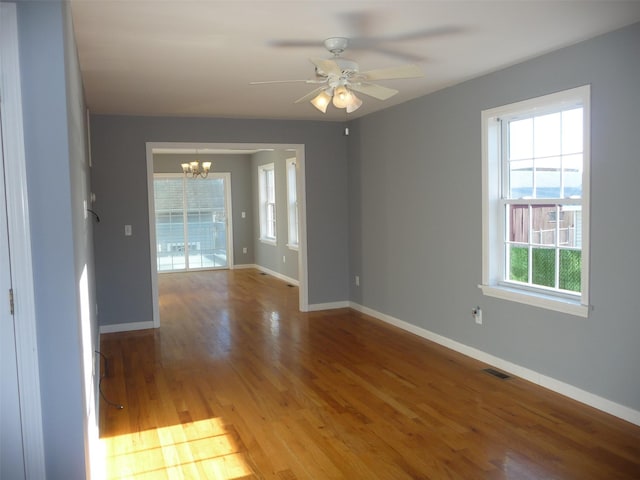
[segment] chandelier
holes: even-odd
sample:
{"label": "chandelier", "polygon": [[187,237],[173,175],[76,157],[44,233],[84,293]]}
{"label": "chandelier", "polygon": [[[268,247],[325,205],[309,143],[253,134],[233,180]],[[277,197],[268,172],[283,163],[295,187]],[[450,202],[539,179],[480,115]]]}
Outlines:
{"label": "chandelier", "polygon": [[193,161],[188,163],[182,163],[181,165],[183,172],[186,176],[190,175],[194,178],[200,177],[202,178],[206,178],[211,168],[212,162],[204,162],[200,165],[199,161]]}

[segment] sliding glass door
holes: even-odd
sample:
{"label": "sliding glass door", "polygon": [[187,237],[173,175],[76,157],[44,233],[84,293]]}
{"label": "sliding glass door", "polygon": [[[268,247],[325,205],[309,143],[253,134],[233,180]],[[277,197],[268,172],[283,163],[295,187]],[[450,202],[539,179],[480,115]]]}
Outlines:
{"label": "sliding glass door", "polygon": [[159,272],[228,268],[230,261],[231,232],[228,226],[230,173],[210,173],[207,178],[193,178],[178,174],[154,174],[154,188],[157,266]]}

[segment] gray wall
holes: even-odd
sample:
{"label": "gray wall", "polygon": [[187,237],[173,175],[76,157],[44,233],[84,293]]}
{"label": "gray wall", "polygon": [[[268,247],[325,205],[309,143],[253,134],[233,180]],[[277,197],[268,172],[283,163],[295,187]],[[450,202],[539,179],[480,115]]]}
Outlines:
{"label": "gray wall", "polygon": [[[640,24],[558,51],[352,122],[349,149],[350,260],[350,298],[355,302],[640,411],[640,383],[637,376],[640,363],[640,312],[636,304],[640,282],[640,208],[640,159],[640,92]],[[592,84],[591,183],[591,302],[595,308],[586,319],[483,296],[477,286],[481,281],[482,247],[481,198],[481,110],[586,84]],[[475,325],[469,312],[476,305],[483,307],[483,326]],[[353,285],[353,275],[361,275],[361,287]]]}
{"label": "gray wall", "polygon": [[[249,264],[254,264],[254,254],[253,243],[254,239],[253,222],[253,187],[251,173],[251,155],[245,154],[189,155],[185,154],[155,154],[154,159],[154,173],[181,173],[181,163],[193,161],[212,161],[211,172],[225,172],[230,173],[231,181],[232,223],[233,239],[234,265]],[[247,253],[243,254],[243,247],[247,247]],[[242,211],[247,215],[242,219]]]}
{"label": "gray wall", "polygon": [[[296,154],[282,150],[270,151],[254,153],[252,160],[252,171],[254,215],[254,229],[255,235],[254,239],[255,260],[256,264],[298,281],[298,251],[290,249],[287,245],[288,235],[287,183],[286,172],[286,160]],[[270,245],[260,240],[259,209],[259,199],[258,166],[274,162],[276,213],[276,245]]]}
{"label": "gray wall", "polygon": [[[95,421],[95,380],[90,371],[85,391],[82,356],[88,355],[89,365],[94,361],[94,351],[97,347],[97,326],[93,311],[92,217],[85,218],[85,202],[88,194],[88,170],[83,95],[68,3],[52,2],[19,2],[18,15],[25,143],[33,261],[44,441],[47,478],[85,478],[87,465],[85,458],[85,431],[88,427],[85,412]],[[87,315],[82,319],[81,305],[84,300],[89,306]],[[87,329],[88,344],[83,344],[82,328]],[[90,399],[89,406],[85,407],[85,392]],[[85,270],[86,286],[82,288],[82,277]]]}
{"label": "gray wall", "polygon": [[[91,115],[92,156],[92,188],[97,197],[95,207],[103,220],[95,230],[96,278],[100,325],[109,325],[152,320],[151,273],[149,242],[145,142],[185,142],[305,144],[309,304],[348,300],[348,236],[346,139],[342,124],[326,122],[278,121],[196,118],[171,118]],[[123,224],[133,225],[133,235],[127,238],[123,235]]]}

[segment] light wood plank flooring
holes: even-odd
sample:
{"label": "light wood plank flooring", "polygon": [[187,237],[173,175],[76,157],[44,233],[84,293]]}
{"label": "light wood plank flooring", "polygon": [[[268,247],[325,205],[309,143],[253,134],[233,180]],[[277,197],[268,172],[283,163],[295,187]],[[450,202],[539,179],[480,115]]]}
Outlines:
{"label": "light wood plank flooring", "polygon": [[483,372],[484,364],[348,309],[303,314],[297,311],[298,289],[251,269],[162,275],[160,279],[161,329],[102,335],[101,350],[108,360],[108,374],[101,383],[106,397],[125,406],[120,410],[101,402],[100,427],[106,454],[107,479],[115,479],[475,479],[640,479],[640,428],[514,377],[503,381]]}

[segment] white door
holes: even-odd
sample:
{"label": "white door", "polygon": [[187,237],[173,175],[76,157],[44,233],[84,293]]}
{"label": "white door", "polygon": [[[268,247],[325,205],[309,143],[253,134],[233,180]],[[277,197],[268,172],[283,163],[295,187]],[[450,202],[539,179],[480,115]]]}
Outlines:
{"label": "white door", "polygon": [[157,268],[159,272],[184,271],[207,269],[224,269],[232,267],[232,234],[229,222],[231,205],[230,200],[230,173],[210,173],[207,178],[192,178],[179,174],[154,174],[155,236],[156,240]]}
{"label": "white door", "polygon": [[[11,273],[9,257],[10,251],[8,234],[4,168],[3,149],[0,147],[0,479],[25,479],[25,473],[23,438],[21,422],[18,377],[16,355],[16,342],[13,310],[10,293],[12,289]],[[0,145],[2,145],[2,131],[0,127]]]}

